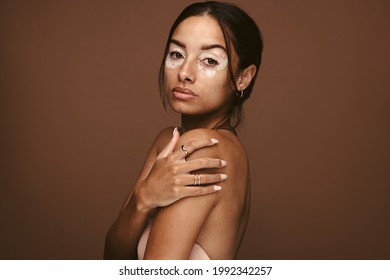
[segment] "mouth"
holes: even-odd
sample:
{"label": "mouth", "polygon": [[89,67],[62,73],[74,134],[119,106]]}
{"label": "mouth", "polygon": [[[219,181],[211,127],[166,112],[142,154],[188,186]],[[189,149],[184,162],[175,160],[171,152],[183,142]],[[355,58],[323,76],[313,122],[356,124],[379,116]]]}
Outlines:
{"label": "mouth", "polygon": [[172,91],[172,93],[175,97],[179,99],[186,100],[196,98],[198,97],[195,93],[188,89],[179,87],[175,87]]}

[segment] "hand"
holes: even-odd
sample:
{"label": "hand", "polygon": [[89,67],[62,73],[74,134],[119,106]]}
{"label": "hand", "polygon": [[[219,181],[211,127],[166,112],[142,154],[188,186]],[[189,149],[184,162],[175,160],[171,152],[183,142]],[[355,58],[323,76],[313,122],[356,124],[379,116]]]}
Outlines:
{"label": "hand", "polygon": [[222,188],[216,185],[208,186],[193,186],[196,185],[208,185],[226,180],[226,174],[190,174],[190,172],[205,168],[220,168],[226,165],[225,161],[213,158],[202,158],[186,161],[185,158],[194,151],[201,148],[217,144],[219,140],[206,138],[191,140],[184,145],[184,149],[174,150],[180,136],[175,128],[172,139],[158,156],[149,174],[137,187],[135,191],[138,207],[140,209],[150,210],[156,207],[165,206],[169,205],[182,198],[192,196],[196,196],[208,194],[218,191]]}

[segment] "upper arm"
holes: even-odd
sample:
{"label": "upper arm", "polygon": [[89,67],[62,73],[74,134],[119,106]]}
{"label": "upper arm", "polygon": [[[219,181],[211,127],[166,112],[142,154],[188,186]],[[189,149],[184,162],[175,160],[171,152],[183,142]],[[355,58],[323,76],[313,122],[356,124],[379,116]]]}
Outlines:
{"label": "upper arm", "polygon": [[[183,198],[171,205],[159,209],[154,221],[150,234],[145,254],[145,258],[152,259],[187,259],[191,251],[200,231],[208,216],[217,203],[219,196],[219,192],[207,195]],[[201,137],[210,138],[218,138],[217,132],[209,130],[192,130],[182,135],[175,149],[180,149],[181,145],[188,143],[192,139]],[[189,160],[197,158],[218,158],[218,144],[212,146],[203,148],[195,151],[185,159]],[[207,172],[213,172],[211,169]]]}
{"label": "upper arm", "polygon": [[[169,134],[172,134],[173,128],[168,127],[164,129],[158,134],[153,143],[147,155],[142,168],[139,174],[135,185],[139,184],[138,183],[146,178],[150,172],[158,155],[159,151],[161,148],[160,146],[164,145],[167,143],[163,143],[166,138],[169,139]],[[135,188],[133,187],[124,204],[122,208],[123,209],[124,209],[130,200],[131,197]]]}
{"label": "upper arm", "polygon": [[168,127],[170,128],[166,128],[159,133],[153,143],[144,162],[143,166],[137,180],[137,184],[140,181],[144,180],[148,175],[155,162],[159,152],[160,152],[161,146],[168,144],[164,142],[165,138],[169,140],[172,134],[173,128]]}

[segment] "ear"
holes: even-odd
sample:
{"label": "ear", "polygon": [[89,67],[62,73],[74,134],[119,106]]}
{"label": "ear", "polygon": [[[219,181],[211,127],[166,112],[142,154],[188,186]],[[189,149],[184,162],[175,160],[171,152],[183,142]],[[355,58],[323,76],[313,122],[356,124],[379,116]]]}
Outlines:
{"label": "ear", "polygon": [[248,87],[252,80],[256,72],[256,66],[252,64],[243,70],[241,72],[237,78],[236,81],[236,86],[239,91],[245,90]]}

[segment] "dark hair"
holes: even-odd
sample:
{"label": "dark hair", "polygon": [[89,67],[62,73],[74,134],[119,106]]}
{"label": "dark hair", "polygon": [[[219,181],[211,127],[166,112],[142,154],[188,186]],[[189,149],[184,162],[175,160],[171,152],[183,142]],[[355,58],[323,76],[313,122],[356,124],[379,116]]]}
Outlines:
{"label": "dark hair", "polygon": [[[173,24],[170,30],[159,73],[159,80],[160,96],[165,108],[166,106],[166,99],[164,91],[165,75],[164,68],[166,56],[167,56],[171,39],[174,32],[180,23],[191,16],[197,16],[208,15],[214,18],[218,23],[222,30],[227,48],[229,78],[234,88],[233,93],[235,97],[231,108],[228,115],[230,119],[230,125],[235,128],[239,126],[241,122],[243,113],[242,110],[242,104],[251,94],[259,69],[261,62],[261,56],[263,47],[262,36],[258,27],[252,18],[245,12],[236,6],[230,3],[222,2],[209,1],[191,4],[182,11]],[[257,70],[251,82],[244,92],[242,97],[236,94],[238,91],[234,82],[234,75],[231,63],[231,55],[232,57],[231,44],[238,56],[238,72],[253,64]]]}

